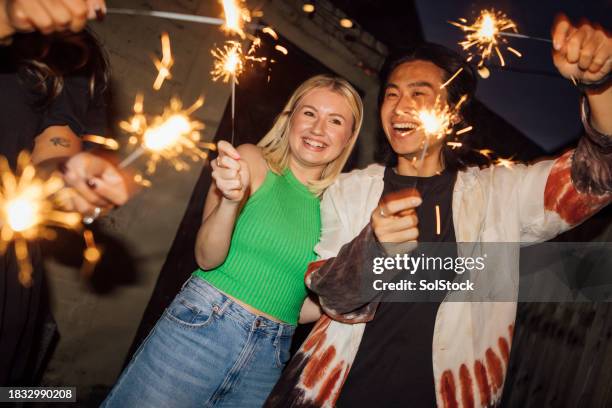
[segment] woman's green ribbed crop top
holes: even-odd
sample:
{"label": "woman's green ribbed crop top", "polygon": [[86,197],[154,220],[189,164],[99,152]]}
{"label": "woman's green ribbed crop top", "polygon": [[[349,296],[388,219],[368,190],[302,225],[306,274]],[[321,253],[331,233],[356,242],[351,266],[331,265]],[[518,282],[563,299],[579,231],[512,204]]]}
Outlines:
{"label": "woman's green ribbed crop top", "polygon": [[284,322],[296,325],[302,304],[307,294],[304,278],[308,264],[316,259],[314,248],[319,239],[321,226],[320,215],[320,200],[287,169],[282,175],[278,175],[269,170],[262,185],[248,200],[238,217],[233,233],[228,254],[224,262],[214,269],[207,271],[197,269],[194,274],[210,283],[221,291],[255,308]]}

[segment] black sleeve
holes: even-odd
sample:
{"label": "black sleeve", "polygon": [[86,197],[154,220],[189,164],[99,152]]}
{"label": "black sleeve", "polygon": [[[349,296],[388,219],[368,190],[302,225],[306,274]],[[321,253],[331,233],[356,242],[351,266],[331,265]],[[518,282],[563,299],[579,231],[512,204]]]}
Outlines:
{"label": "black sleeve", "polygon": [[51,126],[69,126],[76,135],[81,136],[88,134],[96,134],[103,135],[105,132],[105,109],[102,95],[97,91],[92,98],[89,78],[81,76],[69,76],[64,78],[64,84],[61,92],[50,104],[47,108],[39,125],[38,134],[42,133],[45,129]]}

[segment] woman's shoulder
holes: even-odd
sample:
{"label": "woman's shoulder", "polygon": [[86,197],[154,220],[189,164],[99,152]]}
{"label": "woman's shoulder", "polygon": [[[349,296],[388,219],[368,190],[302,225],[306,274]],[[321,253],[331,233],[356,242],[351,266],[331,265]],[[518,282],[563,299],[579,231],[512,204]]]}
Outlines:
{"label": "woman's shoulder", "polygon": [[251,186],[255,189],[259,187],[265,178],[269,169],[268,165],[263,155],[262,149],[253,144],[242,144],[236,148],[242,160],[243,160],[248,164],[251,175]]}

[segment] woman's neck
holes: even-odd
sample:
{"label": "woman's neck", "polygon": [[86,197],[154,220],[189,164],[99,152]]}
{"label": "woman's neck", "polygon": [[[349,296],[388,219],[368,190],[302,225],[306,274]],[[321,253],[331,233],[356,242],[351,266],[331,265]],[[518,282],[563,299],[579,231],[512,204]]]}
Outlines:
{"label": "woman's neck", "polygon": [[302,184],[306,185],[310,182],[320,179],[325,166],[307,166],[291,158],[289,160],[289,168],[293,174]]}

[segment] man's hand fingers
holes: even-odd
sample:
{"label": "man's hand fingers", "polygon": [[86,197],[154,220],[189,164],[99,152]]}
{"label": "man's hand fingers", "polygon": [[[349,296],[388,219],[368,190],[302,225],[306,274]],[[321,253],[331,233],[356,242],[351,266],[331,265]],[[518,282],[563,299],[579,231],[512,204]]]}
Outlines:
{"label": "man's hand fingers", "polygon": [[417,241],[419,234],[419,230],[416,228],[412,228],[401,231],[393,232],[385,236],[381,243],[402,243],[412,241]]}
{"label": "man's hand fingers", "polygon": [[[403,211],[413,209],[417,207],[422,203],[422,198],[415,196],[411,197],[403,198],[389,201],[385,201],[385,215],[389,216],[398,214]],[[390,211],[387,214],[386,210]]]}
{"label": "man's hand fingers", "polygon": [[556,51],[560,51],[564,45],[567,37],[569,34],[572,27],[571,23],[568,17],[564,14],[560,12],[555,18],[552,29],[552,35],[553,47]]}
{"label": "man's hand fingers", "polygon": [[580,29],[573,31],[569,36],[566,41],[565,47],[562,50],[564,53],[568,62],[573,64],[578,62],[581,55],[581,50],[582,46],[588,37],[589,33],[589,29],[583,25]]}

